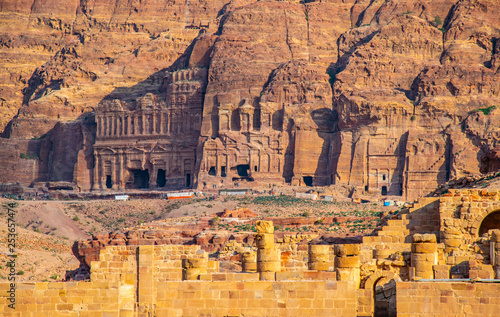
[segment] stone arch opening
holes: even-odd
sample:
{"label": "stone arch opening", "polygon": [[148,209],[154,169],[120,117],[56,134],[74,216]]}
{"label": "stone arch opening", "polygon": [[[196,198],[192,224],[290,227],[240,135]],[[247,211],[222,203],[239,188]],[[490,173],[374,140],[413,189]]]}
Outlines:
{"label": "stone arch opening", "polygon": [[378,279],[374,284],[373,290],[374,304],[374,317],[397,317],[396,300],[396,280],[383,276]]}
{"label": "stone arch opening", "polygon": [[374,316],[378,317],[387,316],[397,316],[396,301],[396,282],[401,282],[401,279],[399,275],[393,272],[387,271],[378,271],[369,276],[364,283],[364,288],[373,290],[373,296],[372,300],[373,302]]}
{"label": "stone arch opening", "polygon": [[500,210],[497,210],[487,215],[482,221],[479,227],[478,235],[481,236],[485,233],[486,233],[490,230],[495,229],[500,229]]}

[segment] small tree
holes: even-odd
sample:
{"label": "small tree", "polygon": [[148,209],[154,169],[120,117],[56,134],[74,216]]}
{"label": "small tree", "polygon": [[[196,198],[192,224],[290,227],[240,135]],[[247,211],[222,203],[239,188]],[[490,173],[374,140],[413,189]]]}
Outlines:
{"label": "small tree", "polygon": [[220,220],[221,219],[217,216],[215,218],[214,216],[211,220],[210,218],[209,224],[212,226],[215,226],[219,224]]}
{"label": "small tree", "polygon": [[435,22],[436,26],[438,26],[442,24],[442,20],[441,19],[437,14],[434,19],[434,24]]}

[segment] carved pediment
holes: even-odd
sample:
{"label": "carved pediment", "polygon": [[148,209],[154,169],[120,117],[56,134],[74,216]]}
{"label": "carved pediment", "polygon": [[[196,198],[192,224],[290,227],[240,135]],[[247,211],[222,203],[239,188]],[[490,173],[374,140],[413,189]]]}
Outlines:
{"label": "carved pediment", "polygon": [[132,147],[127,149],[124,151],[128,154],[141,154],[141,155],[147,152],[145,149],[137,147]]}
{"label": "carved pediment", "polygon": [[98,150],[98,154],[103,155],[114,155],[118,152],[117,151],[111,148],[105,148]]}
{"label": "carved pediment", "polygon": [[162,153],[169,152],[171,150],[171,146],[170,145],[162,144],[164,145],[158,144],[156,144],[152,150],[151,153],[153,154],[158,153]]}

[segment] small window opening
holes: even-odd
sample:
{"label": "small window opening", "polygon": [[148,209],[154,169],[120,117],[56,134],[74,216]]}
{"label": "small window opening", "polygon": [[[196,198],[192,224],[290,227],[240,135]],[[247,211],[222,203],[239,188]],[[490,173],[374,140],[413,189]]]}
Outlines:
{"label": "small window opening", "polygon": [[225,177],[227,176],[226,171],[226,166],[221,166],[221,177]]}
{"label": "small window opening", "polygon": [[384,175],[386,174],[382,175],[382,178],[385,182],[386,178],[386,175]]}
{"label": "small window opening", "polygon": [[186,187],[190,187],[191,185],[191,175],[192,174],[188,173],[186,175]]}
{"label": "small window opening", "polygon": [[254,166],[254,171],[257,172],[258,171],[258,167],[256,166]]}

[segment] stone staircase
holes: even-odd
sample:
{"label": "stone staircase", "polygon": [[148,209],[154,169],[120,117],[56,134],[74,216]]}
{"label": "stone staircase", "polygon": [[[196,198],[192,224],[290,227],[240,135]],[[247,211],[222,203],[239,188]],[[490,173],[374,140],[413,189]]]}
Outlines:
{"label": "stone staircase", "polygon": [[[412,213],[436,202],[439,199],[435,197],[422,197],[410,207],[402,210],[397,214],[391,217],[393,219],[387,219],[385,224],[383,225],[376,231],[374,236],[367,236],[363,237],[363,243],[400,243],[407,244],[411,243],[411,234],[416,233],[416,231],[420,231],[425,232],[426,226],[419,226],[414,224],[415,220],[418,220]],[[423,229],[425,230],[418,230]]]}

